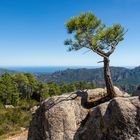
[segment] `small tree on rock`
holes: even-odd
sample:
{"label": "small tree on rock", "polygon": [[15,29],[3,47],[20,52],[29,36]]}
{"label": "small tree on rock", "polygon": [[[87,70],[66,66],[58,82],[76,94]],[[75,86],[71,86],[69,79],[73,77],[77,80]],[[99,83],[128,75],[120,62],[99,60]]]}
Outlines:
{"label": "small tree on rock", "polygon": [[111,27],[107,27],[92,13],[84,13],[80,15],[81,16],[71,18],[66,24],[67,29],[69,34],[71,34],[75,36],[71,38],[73,39],[69,39],[65,40],[65,45],[68,45],[69,47],[69,51],[74,50],[76,51],[82,48],[86,48],[94,52],[100,56],[103,57],[104,67],[104,75],[107,91],[108,94],[110,98],[113,98],[115,95],[115,91],[113,85],[113,83],[111,77],[109,65],[109,58],[110,56],[114,51],[119,42],[123,40],[124,38],[124,33],[125,35],[124,28],[119,24],[115,24]]}

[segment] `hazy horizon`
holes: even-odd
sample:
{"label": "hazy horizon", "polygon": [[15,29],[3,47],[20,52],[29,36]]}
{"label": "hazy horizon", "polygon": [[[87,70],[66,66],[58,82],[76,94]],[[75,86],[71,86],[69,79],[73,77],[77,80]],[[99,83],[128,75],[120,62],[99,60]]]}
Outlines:
{"label": "hazy horizon", "polygon": [[[51,67],[103,67],[103,65],[92,65],[94,66],[90,65],[43,65],[45,66],[41,65],[43,66],[36,65],[32,66],[28,65],[22,66],[18,65],[20,66],[16,65],[14,66],[0,66],[0,68],[38,68]],[[110,67],[139,67],[140,65],[110,65]]]}
{"label": "hazy horizon", "polygon": [[[43,67],[37,66],[22,66],[20,67],[0,67],[0,68],[13,71],[18,72],[22,72],[37,73],[50,73],[58,71],[62,71],[68,69],[80,69],[84,68],[88,69],[101,68],[104,66],[41,66]],[[132,69],[138,66],[110,66],[113,67],[122,67],[130,69]]]}

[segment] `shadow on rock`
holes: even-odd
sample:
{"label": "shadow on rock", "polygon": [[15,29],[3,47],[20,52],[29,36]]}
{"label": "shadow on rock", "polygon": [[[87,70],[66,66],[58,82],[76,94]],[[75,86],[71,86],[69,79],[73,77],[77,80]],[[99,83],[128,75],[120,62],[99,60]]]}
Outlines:
{"label": "shadow on rock", "polygon": [[109,102],[104,103],[94,108],[93,109],[91,113],[89,114],[88,119],[86,117],[86,122],[83,126],[81,122],[81,124],[79,128],[75,134],[74,139],[75,140],[131,140],[129,139],[135,140],[139,140],[140,138],[140,104],[139,99],[138,97],[128,98],[123,98],[119,97],[114,99],[113,99]]}

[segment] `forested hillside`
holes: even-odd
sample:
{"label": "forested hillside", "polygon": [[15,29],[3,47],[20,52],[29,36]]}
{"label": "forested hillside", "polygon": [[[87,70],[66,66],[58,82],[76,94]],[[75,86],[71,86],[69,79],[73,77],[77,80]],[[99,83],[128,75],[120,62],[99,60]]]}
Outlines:
{"label": "forested hillside", "polygon": [[[40,81],[47,82],[52,81],[56,83],[64,83],[62,82],[68,83],[82,81],[92,82],[96,84],[97,87],[101,87],[104,86],[104,79],[103,68],[89,69],[85,69],[86,68],[82,69],[68,69],[63,71],[59,71],[51,74],[37,74],[36,76]],[[133,92],[139,84],[140,82],[140,67],[137,67],[133,69],[131,69],[120,67],[111,67],[111,71],[112,79],[116,85],[120,87],[124,90],[128,92]]]}
{"label": "forested hillside", "polygon": [[0,80],[0,137],[8,133],[8,134],[12,134],[15,132],[19,131],[24,128],[28,128],[30,120],[31,120],[31,114],[30,110],[33,106],[41,104],[40,103],[40,102],[50,96],[59,95],[63,93],[70,92],[77,90],[91,89],[95,87],[94,83],[90,82],[85,82],[65,83],[57,84],[52,82],[46,83],[41,82],[36,79],[32,74],[28,73],[15,73],[13,74],[5,73],[1,75]]}
{"label": "forested hillside", "polygon": [[[98,87],[103,87],[104,85],[104,79],[103,68],[95,68],[93,69],[81,68],[79,69],[69,69],[52,73],[33,73],[34,76],[37,77],[38,80],[44,83],[52,82],[58,84],[59,84],[66,83],[64,84],[79,82],[89,82],[93,83]],[[133,92],[139,84],[140,82],[140,66],[133,69],[130,69],[122,67],[111,67],[111,73],[114,84],[120,87],[124,90],[128,92]],[[1,75],[6,72],[10,74],[18,73],[15,71],[13,71],[5,69],[0,69],[0,75]]]}

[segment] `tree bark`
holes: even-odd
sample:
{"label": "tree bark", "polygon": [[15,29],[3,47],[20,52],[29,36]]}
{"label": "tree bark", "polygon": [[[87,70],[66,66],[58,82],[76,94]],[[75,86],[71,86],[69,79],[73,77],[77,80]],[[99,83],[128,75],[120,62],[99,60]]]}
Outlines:
{"label": "tree bark", "polygon": [[115,97],[115,92],[113,84],[111,77],[110,69],[109,64],[109,59],[108,58],[104,58],[104,74],[106,87],[109,98],[111,98]]}

